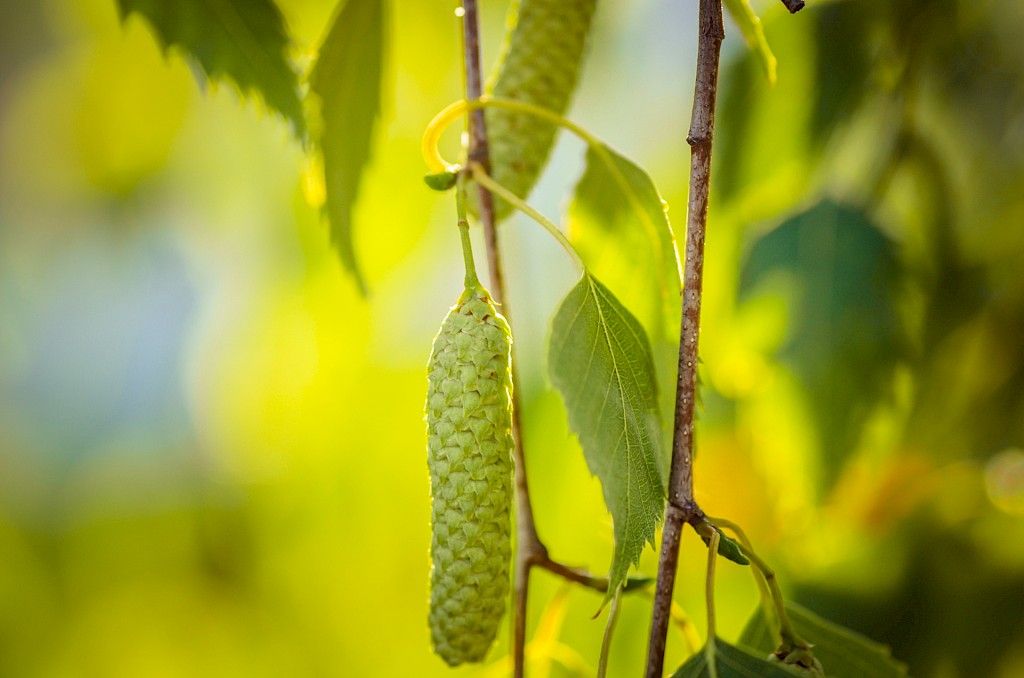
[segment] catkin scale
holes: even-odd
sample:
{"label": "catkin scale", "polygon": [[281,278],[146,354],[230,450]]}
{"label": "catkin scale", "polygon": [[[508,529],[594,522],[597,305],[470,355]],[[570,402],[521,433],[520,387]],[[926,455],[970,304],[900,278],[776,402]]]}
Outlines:
{"label": "catkin scale", "polygon": [[[542,107],[559,115],[565,114],[576,86],[596,0],[514,0],[509,13],[509,29],[499,62],[488,83],[486,91],[494,97],[518,100]],[[545,164],[552,148],[557,128],[550,123],[528,113],[493,107],[485,110],[491,177],[521,198],[527,197]],[[495,216],[500,220],[510,212],[511,204],[495,197]]]}
{"label": "catkin scale", "polygon": [[509,590],[511,477],[512,463],[510,353],[511,335],[506,321],[498,314],[483,288],[468,288],[449,313],[435,339],[428,367],[428,391],[426,409],[428,432],[428,464],[431,480],[433,534],[431,548],[432,561],[429,623],[435,652],[450,665],[481,661],[493,641],[504,613]]}

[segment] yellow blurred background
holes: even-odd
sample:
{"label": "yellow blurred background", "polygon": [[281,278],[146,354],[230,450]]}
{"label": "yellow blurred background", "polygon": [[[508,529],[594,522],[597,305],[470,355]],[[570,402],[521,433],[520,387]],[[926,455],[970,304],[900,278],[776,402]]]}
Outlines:
{"label": "yellow blurred background", "polygon": [[[112,0],[0,1],[0,676],[503,676],[508,633],[499,638],[488,665],[451,670],[431,654],[427,626],[429,501],[422,406],[431,338],[460,289],[462,273],[451,199],[424,187],[418,137],[434,112],[462,94],[455,3],[393,2],[385,111],[356,213],[356,244],[372,290],[363,300],[339,265],[305,185],[306,158],[284,122],[225,83],[208,83],[177,50],[165,56],[138,16],[121,25]],[[1024,12],[1015,0],[985,2],[824,2],[790,18],[779,3],[757,3],[779,61],[779,84],[770,89],[731,23],[727,39],[707,264],[697,488],[703,507],[744,525],[797,601],[892,646],[916,676],[1024,676],[1024,56],[1018,43]],[[601,3],[589,58],[571,117],[647,168],[666,199],[679,235],[684,221],[696,3],[664,0]],[[522,384],[526,448],[539,532],[556,558],[603,573],[611,560],[611,522],[545,373],[548,318],[574,279],[555,243],[518,216],[501,227]],[[858,206],[891,242],[900,270],[882,287],[892,328],[852,325],[853,331],[889,341],[866,352],[828,352],[842,337],[793,342],[793,331],[831,322],[799,315],[847,297],[805,285],[800,271],[778,264],[749,292],[740,271],[772,228],[825,197]],[[532,676],[593,675],[604,624],[592,618],[601,597],[537,572],[531,594]],[[637,675],[644,656],[650,602],[638,595],[624,601],[609,675]],[[723,563],[718,582],[719,633],[734,639],[758,600],[747,570]],[[564,137],[531,203],[556,219],[581,168],[582,146]],[[333,0],[282,0],[299,64],[309,64],[335,8]],[[676,597],[702,631],[703,545],[687,534]],[[502,36],[505,2],[483,1],[485,64],[493,61]],[[677,666],[689,652],[680,635],[671,635],[667,666]],[[841,264],[852,299],[867,283]],[[639,571],[654,574],[654,552],[647,551]]]}

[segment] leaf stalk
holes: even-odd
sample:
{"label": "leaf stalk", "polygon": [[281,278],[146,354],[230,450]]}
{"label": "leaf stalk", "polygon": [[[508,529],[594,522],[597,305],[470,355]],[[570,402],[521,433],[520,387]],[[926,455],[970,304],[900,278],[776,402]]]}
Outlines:
{"label": "leaf stalk", "polygon": [[460,180],[457,185],[456,194],[458,225],[465,269],[465,288],[477,288],[481,286],[477,274],[469,232],[469,226],[466,211],[466,202],[464,181]]}
{"label": "leaf stalk", "polygon": [[493,194],[497,195],[531,218],[548,232],[570,256],[574,262],[581,270],[585,270],[583,260],[569,240],[553,222],[517,196],[510,190],[503,186],[488,175],[479,164],[473,163],[469,166],[473,177],[481,186],[487,189]]}
{"label": "leaf stalk", "polygon": [[720,534],[715,530],[711,536],[708,550],[705,586],[705,600],[707,620],[707,637],[704,650],[710,678],[718,678],[716,650],[717,633],[716,627],[714,587],[716,566]]}
{"label": "leaf stalk", "polygon": [[767,598],[764,602],[769,602],[776,621],[778,625],[778,632],[781,642],[780,647],[790,651],[795,649],[810,652],[811,644],[799,636],[792,625],[785,607],[783,595],[775,572],[754,550],[750,541],[740,526],[728,519],[707,517],[707,522],[716,527],[728,529],[734,533],[740,541],[740,548],[743,553],[750,561],[759,576],[755,577],[763,597],[767,586]]}

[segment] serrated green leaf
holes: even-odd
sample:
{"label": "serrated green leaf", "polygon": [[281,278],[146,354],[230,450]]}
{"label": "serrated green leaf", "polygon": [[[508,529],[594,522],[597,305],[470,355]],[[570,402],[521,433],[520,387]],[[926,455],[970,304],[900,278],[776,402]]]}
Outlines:
{"label": "serrated green leaf", "polygon": [[768,81],[773,85],[776,81],[776,75],[777,61],[767,41],[761,20],[754,11],[748,0],[724,0],[725,5],[733,20],[737,25],[749,47],[757,54]]}
{"label": "serrated green leaf", "polygon": [[322,156],[326,194],[325,210],[330,225],[331,239],[343,264],[353,276],[361,292],[366,293],[366,286],[355,253],[352,230],[352,214],[364,171],[371,157],[374,126],[380,111],[384,53],[386,48],[386,0],[344,0],[322,45],[310,78],[309,108],[316,123],[314,133],[318,151]]}
{"label": "serrated green leaf", "polygon": [[[888,647],[871,640],[860,634],[827,620],[796,604],[787,602],[785,606],[790,620],[796,632],[813,646],[814,655],[821,663],[828,678],[861,678],[868,675],[874,678],[900,678],[908,675],[906,666],[893,658]],[[739,644],[758,652],[773,653],[777,644],[777,639],[763,610],[759,608],[742,632]]]}
{"label": "serrated green leaf", "polygon": [[210,79],[225,77],[235,82],[244,93],[253,90],[259,93],[269,107],[284,115],[300,138],[305,134],[305,124],[298,91],[298,78],[287,56],[289,41],[282,16],[276,5],[269,0],[118,0],[118,6],[123,20],[134,12],[145,18],[150,24],[165,50],[177,46],[196,59]]}
{"label": "serrated green leaf", "polygon": [[590,470],[601,480],[604,498],[614,522],[615,548],[609,576],[609,597],[625,580],[630,566],[637,563],[646,541],[652,543],[664,504],[666,471],[661,452],[661,432],[656,400],[655,378],[648,339],[642,326],[602,283],[587,272],[560,304],[553,320],[549,352],[549,368],[552,380],[565,402],[571,426],[579,438]]}
{"label": "serrated green leaf", "polygon": [[778,355],[802,383],[820,436],[826,487],[834,480],[849,452],[856,446],[871,408],[882,395],[904,351],[901,326],[895,296],[899,288],[899,267],[894,244],[860,209],[825,200],[807,211],[792,217],[757,241],[743,265],[740,293],[743,299],[769,282],[788,301],[790,321],[788,336]]}
{"label": "serrated green leaf", "polygon": [[[606,284],[645,327],[651,340],[653,358],[657,374],[674,374],[678,358],[681,276],[676,243],[664,203],[653,182],[643,169],[606,146],[588,147],[585,172],[577,184],[565,218],[567,234],[592,273]],[[663,424],[670,426],[674,409],[674,389],[666,388],[659,391],[659,407]]]}
{"label": "serrated green leaf", "polygon": [[710,678],[715,675],[719,678],[789,678],[806,675],[798,670],[770,660],[765,657],[759,657],[744,649],[731,645],[720,639],[716,639],[714,653],[716,670],[713,674],[708,664],[706,649],[702,649],[693,655],[673,674],[671,678]]}

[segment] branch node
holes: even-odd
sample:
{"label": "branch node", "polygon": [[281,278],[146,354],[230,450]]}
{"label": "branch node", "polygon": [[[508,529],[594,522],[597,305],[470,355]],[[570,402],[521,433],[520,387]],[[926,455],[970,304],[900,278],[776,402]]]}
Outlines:
{"label": "branch node", "polygon": [[687,522],[692,526],[705,521],[706,515],[696,502],[695,500],[691,499],[684,504],[684,509]]}
{"label": "branch node", "polygon": [[666,509],[666,520],[670,515],[681,522],[695,526],[706,520],[706,515],[694,499],[690,498],[678,503],[670,496]]}
{"label": "branch node", "polygon": [[707,147],[711,145],[711,136],[708,134],[697,134],[691,133],[687,135],[686,140],[687,144],[692,147],[702,146]]}

